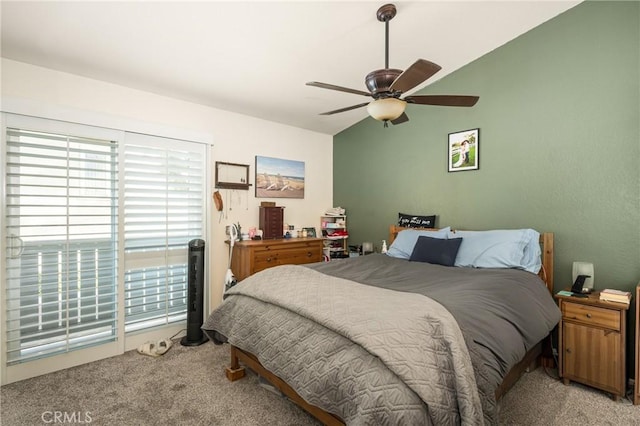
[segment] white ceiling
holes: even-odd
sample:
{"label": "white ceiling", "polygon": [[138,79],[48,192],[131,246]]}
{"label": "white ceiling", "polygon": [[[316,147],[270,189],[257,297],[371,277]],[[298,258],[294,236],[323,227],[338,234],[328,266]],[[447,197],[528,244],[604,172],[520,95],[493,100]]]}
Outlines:
{"label": "white ceiling", "polygon": [[[319,113],[364,102],[368,99],[361,96],[306,86],[306,81],[319,81],[366,91],[363,78],[370,71],[384,67],[384,24],[377,20],[376,11],[385,2],[355,1],[238,1],[160,2],[138,1],[115,2],[7,1],[1,3],[1,54],[6,58],[67,72],[332,135],[367,117],[366,107],[327,117]],[[439,64],[444,68],[418,90],[575,5],[580,1],[513,1],[396,1],[397,15],[390,23],[390,67],[404,69],[420,57]],[[464,87],[459,94],[473,95],[473,88]]]}

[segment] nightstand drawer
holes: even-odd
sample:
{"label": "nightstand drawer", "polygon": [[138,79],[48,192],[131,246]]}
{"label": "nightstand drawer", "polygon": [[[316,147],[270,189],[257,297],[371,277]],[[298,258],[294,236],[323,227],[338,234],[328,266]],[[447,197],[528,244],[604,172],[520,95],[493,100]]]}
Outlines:
{"label": "nightstand drawer", "polygon": [[576,320],[589,325],[593,325],[605,327],[614,330],[620,330],[620,316],[618,311],[604,308],[581,304],[564,302],[566,303],[562,303],[562,312],[564,320]]}

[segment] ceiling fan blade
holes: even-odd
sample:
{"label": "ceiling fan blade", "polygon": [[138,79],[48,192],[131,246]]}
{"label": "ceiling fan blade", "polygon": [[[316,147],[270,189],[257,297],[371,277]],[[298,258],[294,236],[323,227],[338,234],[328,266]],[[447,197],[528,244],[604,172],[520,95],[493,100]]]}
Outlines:
{"label": "ceiling fan blade", "polygon": [[409,96],[403,99],[409,103],[425,105],[451,106],[462,107],[470,107],[475,105],[480,98],[477,96],[451,95],[418,95],[414,96]]}
{"label": "ceiling fan blade", "polygon": [[390,87],[390,91],[399,91],[403,93],[408,91],[425,81],[436,73],[442,68],[439,65],[423,59],[419,59],[396,78]]}
{"label": "ceiling fan blade", "polygon": [[393,125],[403,124],[402,123],[409,121],[409,117],[403,112],[399,117],[394,120],[390,120]]}
{"label": "ceiling fan blade", "polygon": [[344,112],[355,109],[360,108],[369,104],[369,102],[365,102],[360,104],[347,107],[331,111],[325,112],[318,115],[330,115],[338,113]]}
{"label": "ceiling fan blade", "polygon": [[370,93],[359,90],[347,88],[340,86],[334,85],[318,82],[313,81],[311,82],[307,82],[306,85],[311,86],[327,89],[340,91],[355,94],[366,96],[371,96]]}

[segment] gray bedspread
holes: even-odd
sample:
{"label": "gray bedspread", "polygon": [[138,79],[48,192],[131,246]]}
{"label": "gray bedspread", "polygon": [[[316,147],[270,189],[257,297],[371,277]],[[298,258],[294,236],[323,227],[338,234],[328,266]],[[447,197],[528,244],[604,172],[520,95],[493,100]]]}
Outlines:
{"label": "gray bedspread", "polygon": [[313,264],[308,266],[323,273],[378,287],[426,295],[442,304],[455,318],[466,337],[474,342],[474,350],[482,353],[484,371],[495,390],[512,367],[520,361],[528,351],[548,334],[560,320],[561,314],[546,287],[537,275],[517,269],[482,269],[442,266],[399,259],[381,254],[373,254],[343,261]]}
{"label": "gray bedspread", "polygon": [[[495,424],[496,420],[493,393],[503,374],[522,356],[493,348],[495,342],[501,347],[500,339],[514,340],[510,327],[522,335],[514,345],[522,354],[546,335],[559,319],[559,314],[546,289],[535,275],[526,272],[505,270],[474,270],[413,263],[380,255],[371,255],[355,259],[303,266],[287,266],[269,269],[246,279],[230,291],[227,300],[210,315],[203,328],[211,338],[213,330],[225,336],[229,342],[256,355],[265,367],[286,381],[307,401],[339,416],[349,424]],[[495,337],[484,336],[483,325],[495,320],[495,313],[503,324],[489,326]],[[498,303],[491,291],[506,294],[507,301]],[[529,300],[521,300],[532,309],[519,310],[518,301],[526,295]],[[539,309],[540,303],[543,313],[528,317],[529,311]],[[468,286],[484,289],[472,296]],[[510,305],[503,313],[504,304]],[[516,324],[522,318],[525,324]]]}

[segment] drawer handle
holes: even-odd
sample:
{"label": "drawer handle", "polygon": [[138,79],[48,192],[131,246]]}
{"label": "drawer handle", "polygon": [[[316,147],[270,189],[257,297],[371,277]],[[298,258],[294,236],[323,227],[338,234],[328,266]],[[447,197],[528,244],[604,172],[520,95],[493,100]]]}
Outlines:
{"label": "drawer handle", "polygon": [[310,252],[308,252],[307,255],[307,257],[312,257],[312,253]]}
{"label": "drawer handle", "polygon": [[589,313],[587,313],[586,316],[587,318],[591,318],[593,316]]}
{"label": "drawer handle", "polygon": [[267,262],[271,262],[272,258],[270,257],[269,256],[266,260]]}

